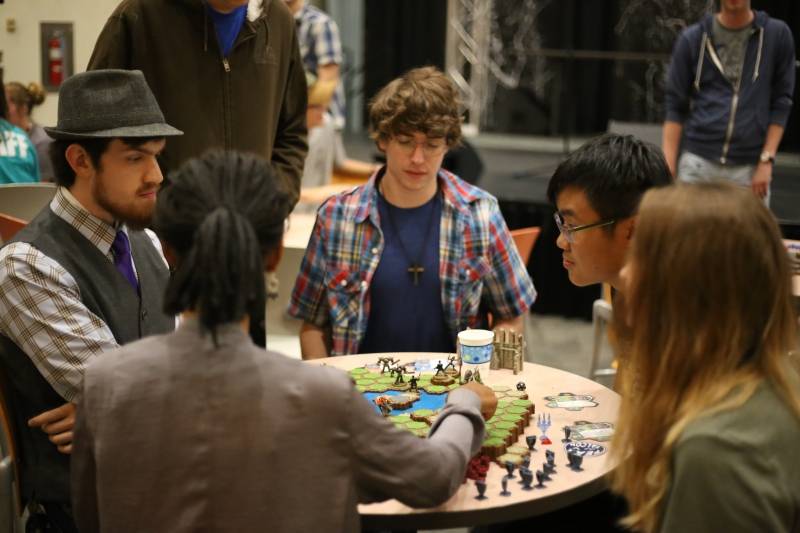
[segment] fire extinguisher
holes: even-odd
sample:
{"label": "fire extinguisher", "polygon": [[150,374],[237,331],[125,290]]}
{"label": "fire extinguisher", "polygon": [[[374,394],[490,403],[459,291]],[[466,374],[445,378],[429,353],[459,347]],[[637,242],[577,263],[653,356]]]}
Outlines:
{"label": "fire extinguisher", "polygon": [[64,73],[63,56],[64,58],[61,36],[56,34],[49,39],[47,44],[48,48],[48,70],[49,84],[56,87],[60,86],[63,80]]}

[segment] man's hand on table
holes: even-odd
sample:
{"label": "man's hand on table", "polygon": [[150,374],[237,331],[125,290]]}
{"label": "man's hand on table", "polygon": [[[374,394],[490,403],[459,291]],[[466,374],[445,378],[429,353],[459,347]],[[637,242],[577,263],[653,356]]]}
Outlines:
{"label": "man's hand on table", "polygon": [[66,454],[70,454],[72,450],[73,426],[74,428],[76,405],[70,402],[59,407],[40,414],[28,421],[29,427],[39,427],[49,436],[49,440],[56,445],[59,452]]}
{"label": "man's hand on table", "polygon": [[472,381],[465,384],[461,388],[469,390],[475,393],[479,397],[481,404],[481,413],[484,419],[487,420],[493,416],[496,410],[497,404],[497,398],[492,389],[484,385]]}

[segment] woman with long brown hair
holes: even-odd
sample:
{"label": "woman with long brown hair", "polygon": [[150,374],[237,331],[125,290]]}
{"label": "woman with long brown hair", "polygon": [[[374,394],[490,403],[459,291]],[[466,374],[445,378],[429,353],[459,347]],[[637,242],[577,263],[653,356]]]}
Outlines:
{"label": "woman with long brown hair", "polygon": [[795,354],[798,328],[791,293],[791,272],[777,224],[769,211],[750,191],[723,184],[673,186],[648,192],[641,205],[636,233],[624,275],[627,287],[616,317],[626,331],[625,372],[622,378],[623,401],[613,449],[620,463],[613,476],[613,487],[627,498],[630,510],[623,523],[642,531],[758,531],[800,531],[800,392]]}

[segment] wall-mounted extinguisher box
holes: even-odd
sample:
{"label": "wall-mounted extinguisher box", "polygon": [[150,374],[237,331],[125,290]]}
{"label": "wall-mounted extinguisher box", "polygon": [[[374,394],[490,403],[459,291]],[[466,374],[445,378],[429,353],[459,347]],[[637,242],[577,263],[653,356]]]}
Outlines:
{"label": "wall-mounted extinguisher box", "polygon": [[42,22],[40,26],[41,34],[41,83],[49,91],[56,92],[65,79],[73,73],[74,69],[73,32],[73,24],[60,22]]}

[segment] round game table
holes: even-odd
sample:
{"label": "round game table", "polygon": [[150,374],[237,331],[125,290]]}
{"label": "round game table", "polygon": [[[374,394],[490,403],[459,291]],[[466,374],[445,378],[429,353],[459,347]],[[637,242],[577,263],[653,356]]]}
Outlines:
{"label": "round game table", "polygon": [[[581,445],[603,446],[607,451],[600,455],[583,457],[582,472],[569,469],[562,427],[582,422],[615,424],[620,401],[619,395],[598,383],[571,373],[540,365],[525,363],[522,372],[515,375],[510,369],[494,370],[482,378],[486,385],[503,385],[515,390],[518,382],[525,382],[528,398],[536,408],[524,435],[520,436],[516,444],[526,447],[525,435],[542,436],[535,422],[539,414],[549,415],[552,424],[546,433],[553,444],[543,446],[538,440],[531,455],[530,470],[542,470],[546,449],[555,452],[556,471],[542,489],[523,490],[518,470],[508,484],[509,496],[500,496],[502,479],[507,471],[493,461],[486,477],[486,499],[478,500],[475,484],[471,480],[462,486],[450,500],[435,508],[413,509],[395,500],[359,506],[363,527],[369,529],[390,529],[399,530],[461,527],[509,521],[551,512],[588,499],[606,488],[604,477],[614,466],[608,458],[609,441],[590,440],[609,431],[584,425],[587,439],[572,441]],[[376,363],[380,356],[394,357],[404,363],[422,359],[440,359],[446,362],[448,354],[390,353],[332,357],[307,362],[311,364],[324,364],[347,370]],[[563,397],[558,400],[559,407],[544,398],[562,393],[593,397],[574,399]]]}

